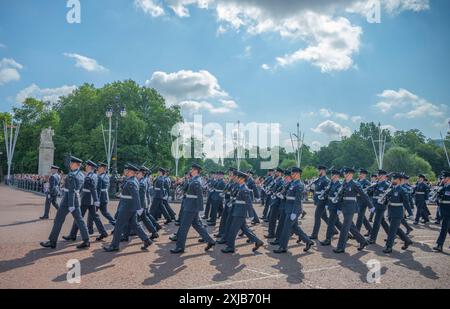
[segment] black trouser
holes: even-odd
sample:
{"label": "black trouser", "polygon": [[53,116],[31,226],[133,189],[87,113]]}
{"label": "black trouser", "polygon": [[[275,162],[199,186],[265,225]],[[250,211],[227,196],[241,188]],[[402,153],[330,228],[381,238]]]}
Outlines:
{"label": "black trouser", "polygon": [[[85,214],[88,210],[88,217],[90,217],[96,225],[97,229],[101,235],[106,235],[107,233],[95,209],[96,207],[93,205],[81,205],[80,209],[81,211],[81,215],[83,218]],[[77,234],[78,230],[78,226],[77,226],[76,222],[74,222],[71,230],[69,236],[75,238]]]}
{"label": "black trouser", "polygon": [[[110,224],[115,224],[115,220],[113,216],[107,211],[108,202],[101,202],[99,208],[95,208],[97,213],[99,209],[100,211],[100,213],[108,220]],[[93,220],[91,216],[89,216],[87,222],[87,226],[89,232],[93,231]]]}
{"label": "black trouser", "polygon": [[49,216],[50,206],[51,204],[57,211],[59,207],[59,206],[57,202],[57,195],[55,195],[47,194],[46,197],[45,204],[44,217],[48,217]]}

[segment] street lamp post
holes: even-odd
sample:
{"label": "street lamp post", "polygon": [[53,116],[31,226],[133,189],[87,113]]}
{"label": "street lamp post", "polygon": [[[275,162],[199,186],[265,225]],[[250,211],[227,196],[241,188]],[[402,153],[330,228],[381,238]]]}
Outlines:
{"label": "street lamp post", "polygon": [[[106,153],[107,157],[108,171],[110,170],[112,160],[112,175],[110,185],[110,195],[115,195],[117,191],[117,184],[118,172],[117,165],[118,133],[119,119],[120,117],[124,118],[127,114],[125,107],[121,107],[116,110],[114,106],[109,106],[106,111],[106,116],[109,120],[108,139],[107,144],[104,136],[105,148],[107,145]],[[112,119],[115,115],[115,136],[113,140],[112,136]],[[112,155],[113,149],[114,151],[114,155]],[[116,97],[116,103],[118,100]]]}

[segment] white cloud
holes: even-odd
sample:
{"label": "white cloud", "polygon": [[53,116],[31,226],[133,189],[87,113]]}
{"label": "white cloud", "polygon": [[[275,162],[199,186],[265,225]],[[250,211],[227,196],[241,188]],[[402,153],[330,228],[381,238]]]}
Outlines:
{"label": "white cloud", "polygon": [[351,119],[352,122],[355,123],[360,123],[365,119],[361,116],[352,116]]}
{"label": "white cloud", "polygon": [[317,151],[321,149],[320,148],[322,147],[322,144],[318,141],[313,141],[311,144],[311,148],[313,151]]}
{"label": "white cloud", "polygon": [[393,133],[399,130],[396,129],[398,128],[396,128],[392,125],[383,125],[382,124],[381,129],[388,130],[392,133]]}
{"label": "white cloud", "polygon": [[237,103],[229,97],[228,93],[222,89],[216,77],[206,70],[196,72],[188,70],[182,70],[174,73],[158,72],[153,73],[151,79],[146,81],[146,85],[159,91],[166,99],[169,105],[179,104],[185,110],[191,113],[202,111],[207,111],[213,114],[221,114],[230,112],[238,107]]}
{"label": "white cloud", "polygon": [[351,135],[352,133],[351,129],[349,127],[345,127],[335,122],[330,120],[326,120],[318,125],[316,128],[312,128],[311,130],[316,133],[319,133],[324,134],[330,137],[347,137]]}
{"label": "white cloud", "polygon": [[23,66],[11,58],[3,58],[0,62],[0,86],[13,81],[17,81],[20,80],[20,75],[19,70],[23,69]]}
{"label": "white cloud", "polygon": [[437,118],[445,116],[447,106],[443,105],[439,106],[429,102],[425,99],[420,97],[405,89],[400,88],[398,91],[392,90],[385,90],[377,96],[382,99],[377,103],[374,106],[383,113],[395,112],[394,117],[397,118],[406,118],[411,119],[423,117],[432,117]]}
{"label": "white cloud", "polygon": [[7,46],[5,44],[1,43],[0,44],[0,48],[6,48]]}
{"label": "white cloud", "polygon": [[77,87],[75,86],[71,86],[65,85],[61,87],[55,88],[46,88],[42,89],[35,84],[33,84],[28,87],[20,91],[16,96],[16,103],[22,103],[28,98],[33,98],[47,102],[56,103],[61,96],[66,96],[72,93]]}
{"label": "white cloud", "polygon": [[270,66],[266,64],[262,64],[261,67],[263,70],[270,70]]}
{"label": "white cloud", "polygon": [[335,113],[335,117],[338,119],[343,120],[349,120],[350,116],[348,114],[342,113]]}
{"label": "white cloud", "polygon": [[75,66],[83,69],[90,72],[96,72],[107,71],[107,69],[99,64],[98,63],[95,59],[84,56],[79,54],[73,53],[64,53],[63,55],[67,57],[75,59],[76,63]]}
{"label": "white cloud", "polygon": [[327,118],[331,117],[333,113],[330,110],[323,108],[319,110],[320,115]]}
{"label": "white cloud", "polygon": [[164,10],[162,6],[158,4],[156,4],[154,0],[135,0],[134,2],[135,6],[141,9],[146,13],[152,16],[153,17],[157,17],[161,16],[165,14]]}

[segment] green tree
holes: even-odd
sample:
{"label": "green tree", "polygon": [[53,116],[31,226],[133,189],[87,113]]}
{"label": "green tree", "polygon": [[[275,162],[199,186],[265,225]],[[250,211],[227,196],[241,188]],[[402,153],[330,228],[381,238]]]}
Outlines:
{"label": "green tree", "polygon": [[385,154],[384,169],[389,171],[404,172],[412,176],[417,175],[421,173],[425,174],[428,178],[432,179],[436,178],[430,164],[422,158],[415,154],[410,153],[407,148],[397,147],[393,147]]}

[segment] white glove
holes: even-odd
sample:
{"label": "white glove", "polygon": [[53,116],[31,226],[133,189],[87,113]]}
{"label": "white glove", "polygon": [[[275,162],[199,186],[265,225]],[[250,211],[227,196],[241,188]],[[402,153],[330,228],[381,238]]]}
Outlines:
{"label": "white glove", "polygon": [[371,208],[370,211],[372,213],[376,212],[375,211],[375,207],[373,208]]}
{"label": "white glove", "polygon": [[98,208],[100,206],[100,202],[98,201],[96,202],[94,202],[94,206]]}
{"label": "white glove", "polygon": [[337,210],[337,214],[340,215],[342,212],[343,211]]}
{"label": "white glove", "polygon": [[69,207],[69,212],[71,212],[72,213],[75,209],[75,207]]}
{"label": "white glove", "polygon": [[327,205],[324,207],[328,210],[329,210],[329,206]]}
{"label": "white glove", "polygon": [[294,213],[293,212],[290,216],[290,220],[293,221],[297,218],[297,215]]}
{"label": "white glove", "polygon": [[137,210],[137,214],[140,216],[141,216],[144,210],[145,209],[140,208],[142,209]]}
{"label": "white glove", "polygon": [[256,204],[257,203],[260,203],[261,201],[261,199],[255,199]]}

